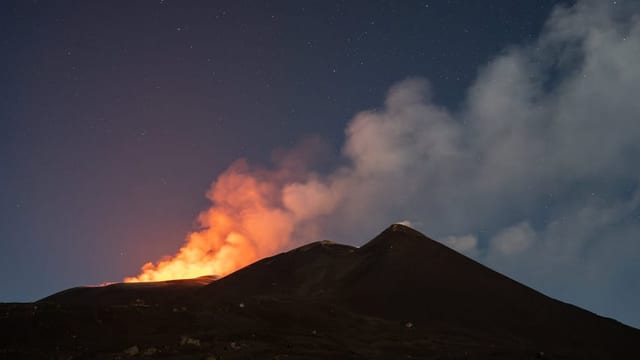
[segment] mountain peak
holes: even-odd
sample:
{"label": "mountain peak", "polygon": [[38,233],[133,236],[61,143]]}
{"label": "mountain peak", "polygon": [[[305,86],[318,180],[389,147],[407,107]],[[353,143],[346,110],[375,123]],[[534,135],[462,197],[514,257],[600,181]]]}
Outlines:
{"label": "mountain peak", "polygon": [[330,251],[328,252],[335,251],[339,251],[347,249],[354,249],[351,246],[337,243],[330,240],[323,240],[319,241],[315,241],[294,249],[290,251],[297,252],[303,252],[315,250]]}
{"label": "mountain peak", "polygon": [[424,246],[429,244],[438,245],[440,244],[418,231],[404,224],[393,223],[378,235],[363,246],[362,249],[390,249],[395,246],[406,247]]}
{"label": "mountain peak", "polygon": [[386,230],[395,231],[399,231],[414,230],[414,229],[407,225],[403,223],[394,223],[390,225]]}
{"label": "mountain peak", "polygon": [[393,223],[395,224],[391,224],[388,228],[383,231],[383,233],[388,232],[394,233],[397,234],[405,234],[410,236],[427,238],[425,235],[409,226],[401,223]]}

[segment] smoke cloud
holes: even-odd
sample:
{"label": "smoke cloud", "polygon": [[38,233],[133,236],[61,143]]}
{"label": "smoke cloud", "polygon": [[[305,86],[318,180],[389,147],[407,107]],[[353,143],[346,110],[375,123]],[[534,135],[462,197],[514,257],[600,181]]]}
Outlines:
{"label": "smoke cloud", "polygon": [[214,205],[199,217],[200,230],[191,234],[178,255],[144,267],[137,280],[162,279],[154,274],[163,273],[178,277],[228,273],[255,260],[304,242],[327,237],[357,245],[389,223],[405,220],[444,243],[549,294],[640,325],[640,318],[634,306],[640,302],[640,288],[629,290],[628,281],[635,281],[640,273],[640,169],[637,165],[640,149],[640,3],[581,1],[570,7],[556,6],[537,41],[507,49],[480,69],[474,83],[469,88],[462,108],[455,112],[433,103],[428,79],[410,78],[391,87],[381,110],[361,111],[346,127],[342,166],[321,174],[283,160],[270,170],[252,168],[244,161],[234,164],[218,178],[207,195]]}

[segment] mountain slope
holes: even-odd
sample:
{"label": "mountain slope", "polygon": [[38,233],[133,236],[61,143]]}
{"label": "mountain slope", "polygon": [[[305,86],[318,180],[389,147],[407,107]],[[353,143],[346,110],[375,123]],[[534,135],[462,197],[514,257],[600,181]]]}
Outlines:
{"label": "mountain slope", "polygon": [[68,289],[54,294],[44,298],[39,301],[41,303],[52,303],[74,305],[104,306],[138,304],[139,305],[165,303],[173,303],[183,301],[195,290],[210,283],[219,277],[213,276],[204,276],[199,278],[152,282],[130,283],[116,283],[104,286],[84,286]]}

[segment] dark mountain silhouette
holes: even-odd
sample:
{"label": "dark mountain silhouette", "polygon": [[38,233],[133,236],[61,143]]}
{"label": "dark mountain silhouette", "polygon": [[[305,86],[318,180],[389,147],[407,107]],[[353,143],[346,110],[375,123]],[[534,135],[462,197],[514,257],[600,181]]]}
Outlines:
{"label": "dark mountain silhouette", "polygon": [[546,296],[504,276],[430,239],[413,229],[396,223],[359,249],[326,241],[317,242],[259,261],[221,279],[204,278],[147,284],[119,284],[96,288],[75,288],[52,295],[35,304],[5,304],[3,308],[1,349],[15,357],[36,357],[53,351],[59,355],[79,355],[94,358],[141,356],[199,359],[214,355],[216,359],[253,358],[332,358],[507,359],[603,359],[640,358],[640,331]]}

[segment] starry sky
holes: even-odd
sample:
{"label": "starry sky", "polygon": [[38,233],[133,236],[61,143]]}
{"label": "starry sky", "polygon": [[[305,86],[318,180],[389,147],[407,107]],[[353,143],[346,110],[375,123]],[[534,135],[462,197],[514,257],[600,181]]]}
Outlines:
{"label": "starry sky", "polygon": [[142,263],[175,253],[193,227],[197,213],[211,205],[204,194],[219,174],[240,157],[260,166],[272,166],[273,151],[293,148],[309,137],[322,144],[322,158],[314,163],[313,176],[328,186],[364,181],[339,196],[344,205],[316,222],[319,236],[360,246],[392,222],[403,221],[471,257],[552,296],[640,327],[640,212],[640,172],[635,161],[640,152],[639,106],[631,94],[640,92],[640,12],[635,1],[383,1],[187,1],[2,1],[0,14],[0,301],[32,301],[67,287],[115,281],[137,273]]}

